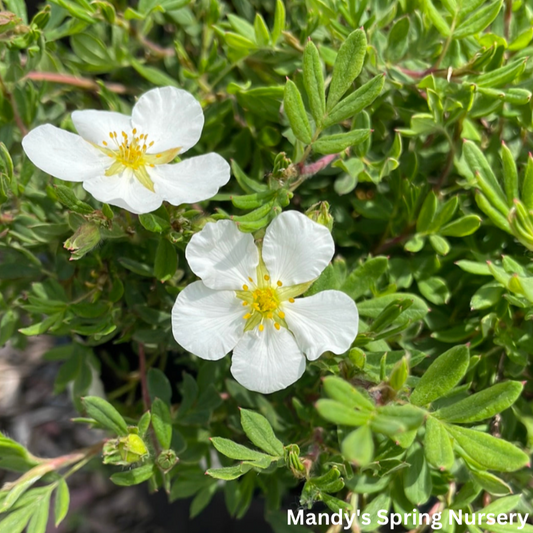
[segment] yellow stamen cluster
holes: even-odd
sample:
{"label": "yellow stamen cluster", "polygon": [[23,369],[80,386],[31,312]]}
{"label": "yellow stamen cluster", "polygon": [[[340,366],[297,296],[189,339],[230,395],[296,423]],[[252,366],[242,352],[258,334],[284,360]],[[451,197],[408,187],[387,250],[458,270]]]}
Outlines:
{"label": "yellow stamen cluster", "polygon": [[267,274],[260,276],[257,286],[251,277],[248,278],[250,285],[246,284],[242,285],[242,291],[239,291],[238,297],[243,299],[242,305],[246,307],[249,306],[249,312],[243,315],[243,319],[247,321],[247,328],[252,329],[257,326],[260,332],[264,331],[264,320],[273,320],[275,329],[279,331],[282,326],[286,327],[284,320],[285,314],[281,309],[281,300],[277,290],[283,285],[281,281],[277,281],[275,285],[270,283],[271,277]]}
{"label": "yellow stamen cluster", "polygon": [[[135,170],[147,163],[145,158],[146,152],[149,147],[153,146],[154,142],[148,142],[148,134],[143,134],[137,135],[137,130],[133,128],[131,137],[122,130],[120,138],[116,132],[110,132],[109,136],[116,148],[112,152],[107,154],[111,157],[115,157],[123,166],[131,168]],[[103,144],[106,148],[109,144],[104,140]],[[150,164],[151,168],[155,165]]]}

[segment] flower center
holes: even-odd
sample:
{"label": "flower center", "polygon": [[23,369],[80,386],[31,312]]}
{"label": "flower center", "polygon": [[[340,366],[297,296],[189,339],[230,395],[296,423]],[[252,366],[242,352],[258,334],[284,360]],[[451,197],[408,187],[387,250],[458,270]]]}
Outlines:
{"label": "flower center", "polygon": [[257,289],[252,293],[253,301],[252,306],[259,312],[263,314],[268,314],[273,312],[278,308],[279,302],[276,297],[275,290],[271,288],[267,288],[263,289]]}
{"label": "flower center", "polygon": [[115,161],[105,171],[106,176],[112,176],[124,172],[125,169],[130,169],[141,184],[154,193],[154,184],[146,168],[148,166],[153,168],[157,164],[165,164],[173,160],[180,151],[180,147],[173,148],[157,154],[147,154],[146,151],[154,145],[154,141],[148,141],[148,134],[142,133],[139,135],[135,127],[129,135],[122,130],[120,137],[115,130],[109,133],[110,142],[103,140],[101,145],[94,145]]}
{"label": "flower center", "polygon": [[[251,277],[249,282],[255,286],[252,288],[245,284],[242,291],[237,291],[237,297],[243,300],[242,306],[249,307],[249,312],[242,317],[246,322],[245,330],[249,330],[258,327],[259,331],[264,331],[264,320],[273,320],[275,329],[280,330],[281,326],[287,327],[284,320],[285,314],[280,307],[281,299],[278,293],[278,289],[283,285],[279,280],[275,286],[270,285],[270,277],[265,274],[262,281],[256,285]],[[290,301],[295,301],[291,297]]]}
{"label": "flower center", "polygon": [[[148,134],[139,134],[137,137],[137,130],[133,129],[130,137],[122,130],[120,138],[116,132],[110,132],[109,136],[116,148],[114,156],[122,165],[133,169],[137,169],[146,164],[145,156],[147,149],[153,145],[155,141],[148,142]],[[107,146],[107,142],[103,141],[104,146]]]}

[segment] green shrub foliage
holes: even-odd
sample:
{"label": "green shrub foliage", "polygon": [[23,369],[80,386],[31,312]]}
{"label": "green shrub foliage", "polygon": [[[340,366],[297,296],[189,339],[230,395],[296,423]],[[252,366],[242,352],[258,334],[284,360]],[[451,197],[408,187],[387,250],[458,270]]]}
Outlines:
{"label": "green shrub foliage", "polygon": [[[0,468],[19,472],[20,478],[0,491],[0,531],[44,532],[50,512],[60,524],[69,510],[68,477],[91,460],[104,462],[103,473],[118,485],[144,484],[167,491],[171,501],[192,496],[191,517],[203,511],[217,491],[223,491],[230,514],[244,517],[254,494],[264,493],[265,516],[277,533],[288,531],[280,502],[290,493],[307,509],[321,502],[334,512],[407,511],[429,502],[440,512],[479,510],[491,500],[501,501],[503,512],[531,512],[532,489],[528,452],[533,445],[532,385],[533,317],[533,125],[532,102],[533,4],[528,0],[234,0],[142,0],[131,5],[122,1],[53,0],[32,15],[22,0],[4,0],[0,4],[0,343],[24,349],[32,336],[45,334],[64,340],[44,355],[44,360],[61,362],[54,392],[69,391],[80,417],[72,422],[106,430],[109,438],[91,448],[53,459],[36,458],[20,444],[0,434]],[[248,391],[231,378],[229,358],[206,362],[183,350],[173,339],[170,312],[179,292],[197,279],[187,264],[184,247],[209,221],[229,219],[259,241],[273,218],[288,208],[298,210],[332,230],[337,255],[304,296],[331,289],[342,291],[358,303],[360,333],[347,353],[326,353],[308,365],[303,377],[287,389],[268,396]],[[97,201],[77,183],[57,180],[34,166],[21,149],[21,139],[36,126],[49,123],[73,132],[72,111],[97,108],[129,114],[137,97],[153,87],[185,88],[201,103],[206,118],[203,133],[191,156],[215,151],[231,163],[232,179],[212,199],[189,205],[164,204],[154,212],[138,215]],[[501,526],[482,525],[495,533],[512,531]],[[378,530],[375,521],[362,531]]]}

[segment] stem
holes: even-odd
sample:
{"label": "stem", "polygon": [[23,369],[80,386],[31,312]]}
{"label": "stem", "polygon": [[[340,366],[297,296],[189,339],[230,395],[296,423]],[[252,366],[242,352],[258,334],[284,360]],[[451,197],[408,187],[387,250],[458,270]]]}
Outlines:
{"label": "stem", "polygon": [[8,89],[0,75],[0,87],[5,97],[10,103],[12,107],[14,118],[17,125],[23,136],[24,136],[29,132],[25,125],[21,117],[15,100],[12,93]]}
{"label": "stem", "polygon": [[439,67],[446,54],[451,43],[452,38],[454,29],[455,29],[456,20],[456,16],[454,16],[450,30],[450,33],[446,41],[442,51],[434,66],[435,69]]}
{"label": "stem", "polygon": [[[23,79],[29,79],[35,81],[44,81],[69,85],[83,89],[96,92],[100,91],[100,85],[93,80],[59,73],[30,71]],[[105,86],[109,91],[118,94],[126,94],[130,92],[126,86],[116,83],[106,83]]]}

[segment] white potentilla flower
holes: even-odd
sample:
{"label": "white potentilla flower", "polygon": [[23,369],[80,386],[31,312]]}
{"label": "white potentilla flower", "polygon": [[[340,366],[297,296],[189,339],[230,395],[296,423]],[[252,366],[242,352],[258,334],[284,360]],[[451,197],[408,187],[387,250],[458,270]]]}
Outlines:
{"label": "white potentilla flower", "polygon": [[354,302],[347,294],[334,290],[327,290],[305,298],[295,298],[304,293],[329,263],[334,253],[334,243],[329,230],[295,210],[281,213],[267,228],[261,250],[256,245],[252,236],[239,231],[235,223],[225,220],[207,224],[201,231],[193,236],[186,249],[186,256],[192,271],[202,279],[189,285],[178,296],[172,312],[173,333],[177,342],[188,351],[204,359],[217,360],[233,350],[231,371],[236,380],[251,391],[269,393],[286,388],[300,378],[305,369],[305,357],[314,361],[327,350],[339,355],[349,349],[358,332],[358,312]]}
{"label": "white potentilla flower", "polygon": [[71,116],[79,136],[48,124],[40,126],[29,132],[22,141],[24,151],[35,166],[57,178],[68,181],[83,182],[83,187],[98,200],[140,214],[155,211],[165,200],[174,205],[201,201],[212,197],[230,179],[230,167],[222,157],[214,153],[193,157],[175,164],[169,164],[178,154],[182,154],[198,142],[204,123],[202,108],[196,99],[186,91],[171,87],[152,89],[141,96],[133,108],[131,117],[115,112],[95,110],[75,111]]}

